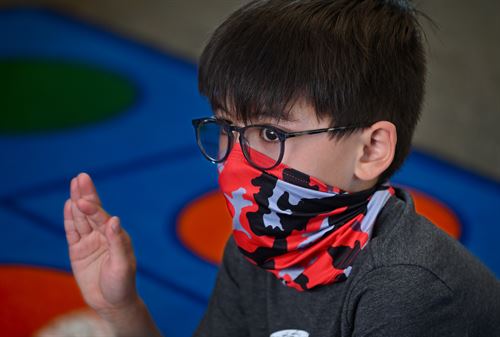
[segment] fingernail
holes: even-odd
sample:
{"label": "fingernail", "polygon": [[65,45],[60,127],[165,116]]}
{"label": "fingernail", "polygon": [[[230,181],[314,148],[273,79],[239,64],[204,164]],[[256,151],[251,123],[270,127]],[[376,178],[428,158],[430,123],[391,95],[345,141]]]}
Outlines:
{"label": "fingernail", "polygon": [[114,216],[112,220],[113,220],[111,225],[113,230],[115,233],[119,233],[120,229],[119,218],[115,216]]}

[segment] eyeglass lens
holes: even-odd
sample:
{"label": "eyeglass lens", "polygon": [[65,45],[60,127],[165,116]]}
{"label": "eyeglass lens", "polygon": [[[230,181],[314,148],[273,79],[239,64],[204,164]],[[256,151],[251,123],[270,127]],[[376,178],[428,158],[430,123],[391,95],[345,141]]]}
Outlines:
{"label": "eyeglass lens", "polygon": [[[278,135],[274,129],[260,126],[252,126],[244,129],[244,133],[240,135],[241,139],[242,149],[248,161],[253,165],[262,169],[267,169],[273,167],[280,158],[282,149],[282,143]],[[198,129],[199,145],[207,157],[213,161],[220,161],[226,156],[230,142],[230,136],[226,131],[224,126],[214,121],[205,121],[200,124]]]}
{"label": "eyeglass lens", "polygon": [[199,145],[205,155],[209,157],[213,161],[219,161],[224,158],[228,150],[229,142],[229,136],[226,132],[222,126],[215,122],[209,121],[207,122],[203,122],[199,125],[198,129],[198,133]]}

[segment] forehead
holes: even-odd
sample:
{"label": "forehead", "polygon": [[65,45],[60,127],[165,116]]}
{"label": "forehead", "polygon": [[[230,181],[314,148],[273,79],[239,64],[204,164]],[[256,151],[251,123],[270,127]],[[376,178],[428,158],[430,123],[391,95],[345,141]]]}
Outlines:
{"label": "forehead", "polygon": [[285,130],[290,131],[294,129],[299,129],[300,127],[298,120],[287,117],[286,119],[282,117],[280,118],[273,117],[267,116],[257,116],[250,118],[250,120],[246,122],[239,120],[234,115],[223,110],[216,110],[214,114],[218,118],[223,119],[230,122],[231,124],[239,126],[251,125],[262,124],[268,124],[280,127]]}
{"label": "forehead", "polygon": [[[284,126],[284,127],[291,126],[306,126],[319,124],[321,121],[313,107],[302,100],[295,102],[286,113],[275,113],[270,116],[267,114],[255,115],[251,117],[247,124],[269,123],[270,124]],[[237,125],[245,125],[244,121],[238,119],[237,115],[234,111],[229,111],[222,107],[214,110],[214,115],[218,118],[227,120]]]}

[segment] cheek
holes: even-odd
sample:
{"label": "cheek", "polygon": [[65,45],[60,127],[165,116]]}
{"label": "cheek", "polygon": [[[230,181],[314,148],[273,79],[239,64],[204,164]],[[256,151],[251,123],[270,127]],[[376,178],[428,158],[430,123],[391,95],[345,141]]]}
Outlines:
{"label": "cheek", "polygon": [[328,141],[324,142],[317,142],[313,144],[287,144],[286,150],[283,159],[283,163],[290,167],[316,178],[329,185],[336,186],[341,186],[345,185],[352,175],[351,161],[349,159],[349,152],[345,149],[343,151],[332,142]]}
{"label": "cheek", "polygon": [[310,162],[314,160],[305,148],[300,146],[295,146],[295,144],[291,142],[287,142],[286,145],[284,155],[282,161],[284,164],[292,168],[306,173],[307,170],[310,169]]}
{"label": "cheek", "polygon": [[344,155],[338,151],[330,147],[328,148],[321,148],[315,149],[315,153],[317,154],[318,158],[315,168],[316,177],[324,182],[329,185],[333,185],[338,186],[340,182],[342,182],[348,167],[346,164],[346,161]]}
{"label": "cheek", "polygon": [[324,153],[324,159],[322,162],[321,166],[318,166],[318,178],[327,184],[333,186],[337,186],[343,188],[348,184],[352,175],[352,168],[350,158],[347,152],[340,153],[336,151],[331,151],[328,153]]}

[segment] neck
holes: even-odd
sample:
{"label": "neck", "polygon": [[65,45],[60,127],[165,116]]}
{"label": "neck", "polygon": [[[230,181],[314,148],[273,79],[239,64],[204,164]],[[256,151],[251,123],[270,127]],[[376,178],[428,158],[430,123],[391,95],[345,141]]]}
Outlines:
{"label": "neck", "polygon": [[348,183],[347,189],[344,189],[350,193],[353,193],[369,189],[376,185],[377,181],[377,179],[373,179],[368,181],[366,180],[362,180],[355,177]]}

